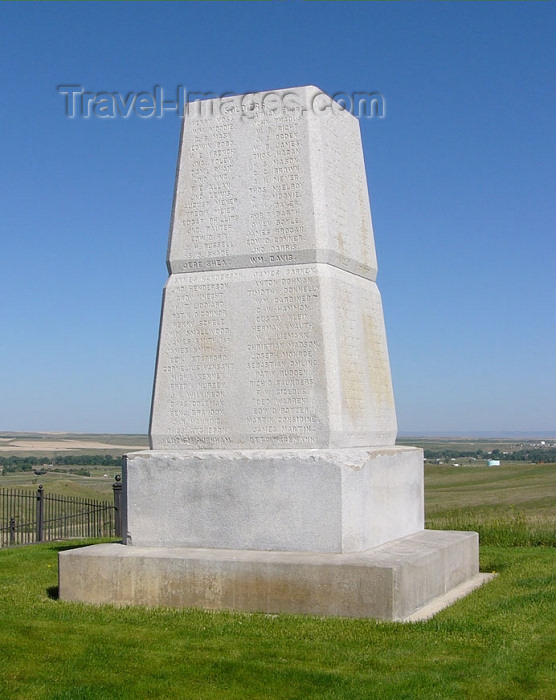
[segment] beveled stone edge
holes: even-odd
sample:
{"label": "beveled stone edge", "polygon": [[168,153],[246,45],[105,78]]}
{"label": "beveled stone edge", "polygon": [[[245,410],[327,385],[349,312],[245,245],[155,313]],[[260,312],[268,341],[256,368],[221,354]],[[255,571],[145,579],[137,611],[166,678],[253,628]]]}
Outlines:
{"label": "beveled stone edge", "polygon": [[62,557],[83,556],[111,557],[116,554],[123,557],[138,557],[147,556],[152,558],[171,559],[211,560],[217,562],[239,562],[269,564],[276,563],[294,566],[300,564],[318,566],[342,566],[346,565],[366,568],[371,567],[396,567],[402,559],[404,563],[411,563],[429,555],[430,550],[416,551],[411,546],[423,546],[444,549],[463,541],[476,538],[477,533],[470,531],[425,530],[405,536],[362,552],[351,552],[345,553],[333,552],[279,551],[174,547],[124,545],[120,543],[107,543],[95,544],[62,551],[58,554]]}
{"label": "beveled stone edge", "polygon": [[423,448],[401,445],[361,446],[335,448],[239,448],[221,449],[217,448],[197,449],[168,449],[148,449],[125,453],[125,458],[150,457],[165,457],[178,459],[182,457],[208,459],[272,459],[291,458],[312,460],[321,459],[338,462],[338,466],[348,466],[347,458],[351,457],[357,465],[365,463],[369,458],[376,458],[382,456],[393,456],[406,452],[423,453]]}
{"label": "beveled stone edge", "polygon": [[305,249],[285,253],[278,251],[255,255],[243,254],[213,258],[167,259],[167,267],[170,275],[258,268],[314,264],[326,264],[367,280],[376,281],[379,268],[363,264],[353,258],[341,255],[330,249],[317,250],[313,249]]}
{"label": "beveled stone edge", "polygon": [[470,579],[461,583],[444,594],[434,599],[404,618],[399,621],[405,623],[419,622],[428,620],[432,618],[438,613],[450,606],[497,577],[497,573],[489,573],[479,572]]}

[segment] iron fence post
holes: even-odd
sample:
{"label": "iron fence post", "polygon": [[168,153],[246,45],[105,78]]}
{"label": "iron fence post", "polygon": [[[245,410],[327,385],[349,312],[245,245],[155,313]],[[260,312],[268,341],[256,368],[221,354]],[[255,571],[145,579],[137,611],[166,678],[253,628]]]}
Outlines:
{"label": "iron fence post", "polygon": [[10,533],[10,544],[15,544],[16,522],[15,518],[13,515],[10,519],[9,527]]}
{"label": "iron fence post", "polygon": [[44,497],[43,486],[41,483],[38,487],[36,497],[36,541],[41,542],[43,538],[43,513]]}
{"label": "iron fence post", "polygon": [[122,486],[121,475],[115,475],[115,481],[112,486],[113,490],[114,505],[115,519],[114,523],[115,525],[115,537],[122,537],[121,526],[121,500]]}

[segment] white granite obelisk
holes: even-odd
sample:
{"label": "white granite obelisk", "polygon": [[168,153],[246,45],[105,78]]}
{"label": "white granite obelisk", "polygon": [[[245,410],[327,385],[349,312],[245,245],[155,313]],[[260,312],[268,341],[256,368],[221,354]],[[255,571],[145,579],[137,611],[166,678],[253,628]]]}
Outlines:
{"label": "white granite obelisk", "polygon": [[309,86],[191,104],[183,126],[168,252],[169,277],[164,294],[150,426],[151,450],[129,454],[124,475],[127,549],[108,549],[101,557],[105,567],[117,566],[119,574],[113,601],[378,617],[400,619],[478,573],[476,533],[432,533],[424,531],[422,451],[395,445],[396,420],[381,301],[376,282],[377,265],[358,120],[315,87]]}
{"label": "white granite obelisk", "polygon": [[153,449],[295,449],[393,445],[397,432],[380,295],[375,282],[377,267],[358,120],[350,114],[328,108],[316,87],[274,92],[274,104],[267,93],[253,96],[253,103],[237,101],[229,113],[219,101],[207,101],[185,120],[178,170],[168,256],[169,278],[165,293],[150,434]]}

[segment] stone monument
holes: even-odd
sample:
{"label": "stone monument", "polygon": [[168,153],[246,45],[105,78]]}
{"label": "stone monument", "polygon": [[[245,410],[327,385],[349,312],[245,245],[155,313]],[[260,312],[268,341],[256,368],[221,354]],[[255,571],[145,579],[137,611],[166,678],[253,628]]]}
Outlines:
{"label": "stone monument", "polygon": [[184,119],[168,251],[169,278],[164,293],[150,426],[151,450],[127,454],[124,472],[125,542],[68,551],[60,554],[60,597],[70,600],[406,619],[433,601],[440,605],[481,582],[478,572],[478,539],[475,533],[424,531],[422,450],[395,446],[397,427],[381,301],[376,282],[377,265],[358,120],[313,86],[193,103]]}

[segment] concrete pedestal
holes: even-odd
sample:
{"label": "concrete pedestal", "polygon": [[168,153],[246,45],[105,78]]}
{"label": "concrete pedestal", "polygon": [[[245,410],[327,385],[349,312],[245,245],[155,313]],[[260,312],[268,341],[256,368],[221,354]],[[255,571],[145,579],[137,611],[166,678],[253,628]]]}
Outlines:
{"label": "concrete pedestal", "polygon": [[349,554],[143,547],[103,544],[61,552],[59,556],[59,591],[61,599],[89,603],[132,604],[274,613],[289,613],[397,620],[418,619],[420,610],[432,605],[435,612],[453,602],[461,585],[466,584],[460,593],[465,594],[485,581],[478,573],[478,538],[475,532],[422,531],[364,552]]}
{"label": "concrete pedestal", "polygon": [[132,453],[127,456],[123,482],[128,543],[137,546],[188,547],[279,551],[332,552],[361,552],[424,529],[423,465],[422,450],[410,447],[365,448],[286,450],[147,451]]}
{"label": "concrete pedestal", "polygon": [[422,450],[409,447],[372,447],[330,450],[264,450],[146,451],[128,454],[124,474],[125,544],[103,544],[59,553],[59,595],[62,600],[96,603],[129,604],[373,618],[388,620],[414,619],[421,609],[437,611],[465,593],[484,581],[478,574],[478,534],[424,530]]}

